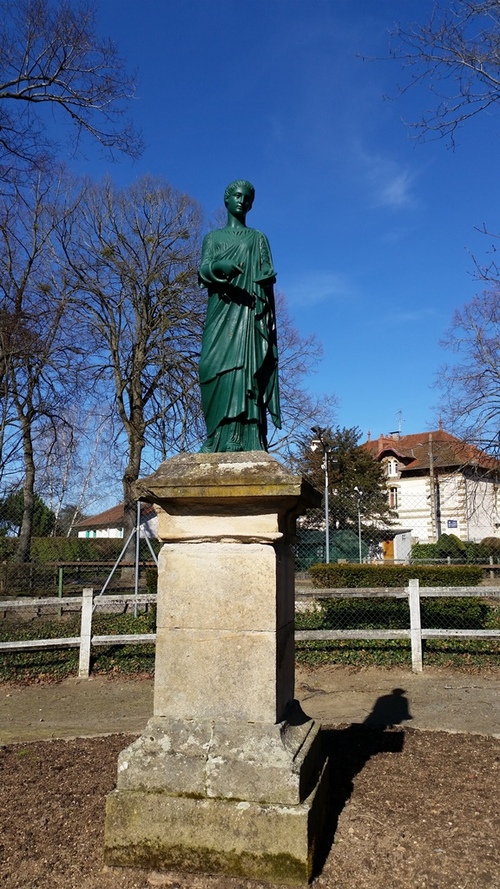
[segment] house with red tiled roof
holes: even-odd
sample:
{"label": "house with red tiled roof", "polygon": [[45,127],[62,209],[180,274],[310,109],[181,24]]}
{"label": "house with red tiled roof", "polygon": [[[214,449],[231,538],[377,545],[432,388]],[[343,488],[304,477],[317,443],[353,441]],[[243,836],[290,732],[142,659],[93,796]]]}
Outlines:
{"label": "house with red tiled roof", "polygon": [[465,541],[479,542],[486,537],[500,537],[500,461],[440,428],[434,431],[405,435],[394,433],[367,440],[363,445],[386,469],[389,504],[394,511],[394,525],[411,529],[412,543],[434,542],[443,534],[453,534]]}
{"label": "house with red tiled roof", "polygon": [[[124,538],[124,504],[122,503],[98,514],[78,522],[75,526],[78,537],[91,538],[107,538],[111,539]],[[158,518],[153,506],[145,503],[140,503],[140,520],[141,536],[156,537]]]}

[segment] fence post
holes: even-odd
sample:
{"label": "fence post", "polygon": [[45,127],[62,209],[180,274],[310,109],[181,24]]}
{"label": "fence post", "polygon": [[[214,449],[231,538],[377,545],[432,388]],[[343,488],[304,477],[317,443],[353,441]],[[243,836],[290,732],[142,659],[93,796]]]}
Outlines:
{"label": "fence post", "polygon": [[[58,568],[58,597],[62,600],[63,596],[64,584],[64,569],[61,565]],[[63,611],[62,606],[59,610],[59,616],[62,616]]]}
{"label": "fence post", "polygon": [[80,634],[79,677],[88,678],[90,670],[90,656],[92,625],[93,601],[93,588],[84,588],[82,592],[81,627]]}
{"label": "fence post", "polygon": [[412,669],[413,672],[422,672],[423,668],[422,653],[421,618],[420,610],[419,579],[410,579],[408,588],[409,594],[410,628]]}

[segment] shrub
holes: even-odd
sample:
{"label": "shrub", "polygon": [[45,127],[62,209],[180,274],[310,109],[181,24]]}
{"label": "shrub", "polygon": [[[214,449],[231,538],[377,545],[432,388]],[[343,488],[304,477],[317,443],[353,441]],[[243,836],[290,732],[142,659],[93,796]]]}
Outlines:
{"label": "shrub", "polygon": [[424,586],[476,586],[482,581],[482,569],[475,565],[419,565],[335,564],[320,564],[310,567],[309,572],[315,587],[320,588],[348,587],[352,588],[375,587],[393,587],[406,586],[410,579],[415,578]]}
{"label": "shrub", "polygon": [[450,534],[442,534],[435,545],[438,558],[450,558],[456,560],[465,560],[466,556],[466,552],[465,543],[460,540],[456,535]]}
{"label": "shrub", "polygon": [[458,598],[444,598],[439,599],[421,598],[421,622],[423,627],[439,629],[484,629],[488,624],[491,608],[486,602],[480,599]]}
{"label": "shrub", "polygon": [[411,559],[423,560],[428,559],[429,561],[437,559],[438,557],[435,543],[429,543],[425,544],[413,544],[411,551]]}

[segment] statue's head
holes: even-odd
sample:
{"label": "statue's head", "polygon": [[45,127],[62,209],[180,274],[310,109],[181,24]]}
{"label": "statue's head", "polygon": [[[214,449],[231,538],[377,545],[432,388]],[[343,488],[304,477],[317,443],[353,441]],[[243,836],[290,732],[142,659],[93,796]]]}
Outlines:
{"label": "statue's head", "polygon": [[255,188],[249,181],[241,179],[243,180],[236,180],[230,183],[226,188],[224,194],[224,202],[226,206],[229,197],[237,190],[243,188],[249,193],[251,198],[252,205],[255,197]]}

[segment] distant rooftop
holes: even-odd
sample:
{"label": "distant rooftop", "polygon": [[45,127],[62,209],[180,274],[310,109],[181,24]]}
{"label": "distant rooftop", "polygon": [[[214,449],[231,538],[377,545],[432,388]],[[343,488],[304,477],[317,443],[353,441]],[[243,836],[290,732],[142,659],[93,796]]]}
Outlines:
{"label": "distant rooftop", "polygon": [[[124,522],[124,504],[122,503],[91,517],[87,518],[76,523],[74,527],[78,529],[95,528],[122,527]],[[141,503],[140,513],[142,522],[146,521],[151,518],[155,517],[156,513],[154,507],[149,504]]]}
{"label": "distant rooftop", "polygon": [[405,465],[406,470],[424,470],[430,467],[431,454],[434,468],[456,468],[466,465],[474,465],[486,469],[500,469],[500,461],[482,451],[473,445],[466,443],[441,428],[433,431],[428,431],[407,435],[392,432],[388,435],[382,435],[377,439],[369,439],[361,446],[369,451],[375,459],[381,459],[386,456],[392,455]]}

